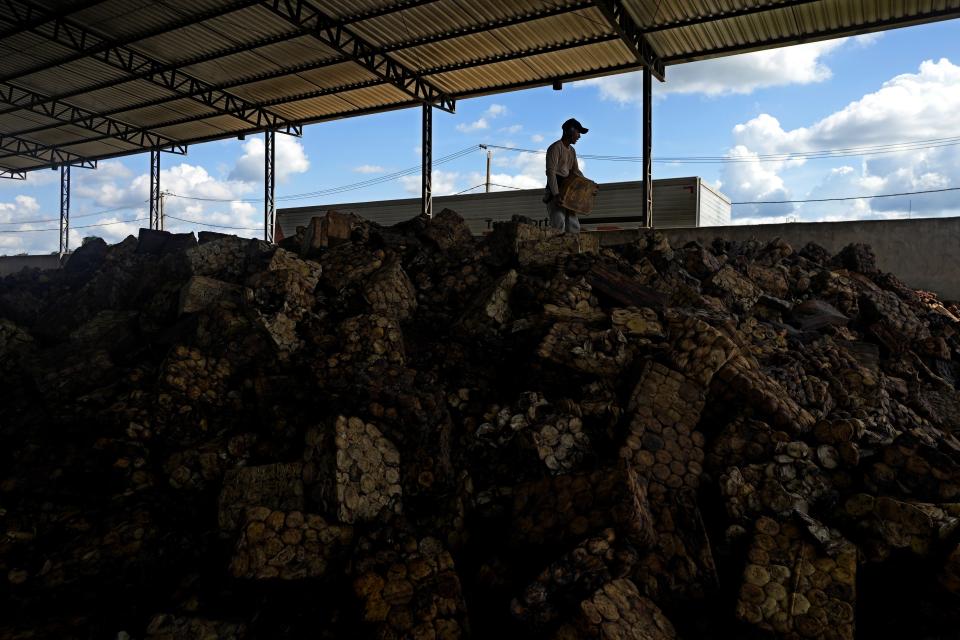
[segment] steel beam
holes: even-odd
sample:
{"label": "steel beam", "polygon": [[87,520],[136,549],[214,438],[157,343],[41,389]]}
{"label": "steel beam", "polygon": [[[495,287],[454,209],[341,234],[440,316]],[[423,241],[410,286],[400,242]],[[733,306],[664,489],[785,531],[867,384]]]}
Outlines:
{"label": "steel beam", "polygon": [[[454,33],[443,33],[389,45],[385,50],[393,51],[442,41],[471,33],[526,23],[592,7],[592,2],[585,0],[562,6],[556,6],[503,19],[491,21]],[[607,41],[620,36],[602,35],[573,43],[563,43],[450,65],[437,66],[424,70],[420,75],[429,75],[490,64],[537,54],[563,50],[573,47]],[[345,57],[294,65],[280,70],[234,80],[212,86],[213,90],[221,91],[265,80],[274,79],[347,62]],[[202,55],[167,66],[167,71],[196,64],[223,56],[238,53],[306,34],[310,29],[303,27],[278,37],[267,38],[256,42]],[[275,100],[258,102],[256,106],[265,107],[337,93],[343,91],[385,84],[383,80],[376,79],[339,87],[320,89]],[[403,9],[430,3],[437,0],[409,0],[344,19],[343,25],[389,14]],[[64,94],[49,100],[64,99],[87,92],[117,85],[112,81]],[[157,106],[187,97],[179,94],[139,104],[135,108]],[[182,118],[157,124],[153,129],[194,121],[203,118]],[[21,106],[0,110],[0,115],[43,104],[26,103]],[[100,113],[104,118],[130,110],[130,105]],[[54,128],[60,124],[39,127],[22,131],[26,134]],[[291,135],[301,135],[295,126],[286,132]],[[100,141],[106,137],[87,138],[85,142]],[[144,78],[145,73],[130,79]]]}
{"label": "steel beam", "polygon": [[78,12],[102,2],[104,0],[83,0],[52,10],[48,10],[37,5],[28,5],[12,0],[3,0],[0,4],[0,10],[3,14],[5,23],[12,25],[0,32],[0,40],[5,39],[36,28],[59,17]]}
{"label": "steel beam", "polygon": [[[146,128],[138,127],[56,100],[51,100],[40,94],[6,83],[0,83],[0,101],[13,105],[24,104],[31,105],[24,108],[58,121],[58,125],[69,124],[113,138],[147,149],[173,144],[173,140],[153,132]],[[17,131],[9,131],[8,135],[21,136],[52,127],[43,126]]]}
{"label": "steel beam", "polygon": [[152,150],[150,153],[150,184],[149,207],[149,229],[162,229],[160,175],[160,150]]}
{"label": "steel beam", "polygon": [[[542,54],[566,50],[577,47],[617,40],[619,36],[608,34],[603,34],[581,40],[569,42],[551,44],[529,49],[428,68],[423,70],[421,75],[426,76],[477,67]],[[382,79],[376,78],[348,84],[317,89],[305,92],[257,102],[257,106],[268,108],[273,106],[361,89],[386,84]],[[163,128],[188,123],[196,118],[180,118],[155,124],[153,128]]]}
{"label": "steel beam", "polygon": [[658,80],[665,81],[665,63],[659,56],[629,13],[621,0],[596,0],[595,5],[605,16],[613,29],[620,35],[621,39],[631,50],[638,60],[656,76]]}
{"label": "steel beam", "polygon": [[[309,34],[309,30],[304,28],[266,37],[250,42],[208,52],[170,64],[165,64],[160,71],[166,72],[199,64],[241,53],[252,51],[270,45],[286,41]],[[81,95],[115,87],[127,83],[147,78],[157,70],[150,69],[144,72],[127,76],[123,78],[107,80],[97,84],[89,85],[32,102],[23,103],[16,106],[0,109],[0,116],[23,109],[31,109],[46,102],[66,100]],[[143,103],[138,103],[135,107],[153,106],[182,99],[187,96],[179,95],[168,96]],[[121,107],[99,113],[103,116],[109,116],[133,109],[128,104]],[[305,65],[296,65],[290,68],[290,74],[312,69]],[[242,84],[223,83],[211,86],[216,90],[221,90]],[[263,77],[255,76],[249,82],[260,81]],[[48,126],[29,131],[36,131],[52,127]],[[339,58],[333,62],[345,62]]]}
{"label": "steel beam", "polygon": [[422,173],[421,214],[430,218],[433,218],[432,201],[432,136],[433,132],[432,121],[432,106],[425,103],[422,106],[422,140],[421,144],[422,158]]}
{"label": "steel beam", "polygon": [[[341,119],[351,117],[419,107],[421,103],[417,101],[411,100],[390,105],[385,107],[381,106],[361,108],[347,112],[302,120],[290,128],[293,133],[287,135],[301,136],[304,125]],[[192,145],[242,136],[257,135],[264,132],[262,128],[249,127],[249,128],[237,131],[233,131],[228,134],[220,133],[190,139],[188,144]],[[78,158],[68,163],[76,166],[82,163],[92,162],[131,156],[131,151],[115,151],[95,155],[88,158]],[[51,168],[50,163],[44,165],[27,168],[23,171],[31,171]],[[174,153],[183,153],[167,148],[160,151]],[[186,149],[187,143],[175,147],[179,149]]]}
{"label": "steel beam", "polygon": [[[383,48],[388,52],[443,41],[473,33],[525,23],[592,7],[592,3],[587,0],[582,0],[568,5],[549,8],[499,20],[489,21],[480,25],[452,33],[446,32],[407,41],[398,42]],[[213,85],[213,90],[225,90],[267,80],[275,79],[349,62],[344,56],[330,59],[296,64],[284,68]],[[167,70],[186,67],[233,54],[248,51],[308,34],[311,28],[303,27],[286,33],[245,44],[204,54],[169,65]],[[344,19],[342,24],[349,24],[373,17],[379,17],[403,9],[430,3],[438,0],[414,0],[410,2],[401,2],[376,10]],[[66,99],[85,93],[112,87],[124,82],[141,78],[140,75],[117,81],[108,81],[56,96],[56,99]],[[136,105],[137,108],[157,106],[181,99],[187,96],[175,95],[156,99]],[[294,99],[306,99],[336,92],[322,89],[315,92],[308,92]],[[125,105],[99,114],[107,117],[131,110],[130,106]],[[436,67],[422,71],[422,76],[454,69]],[[20,107],[0,109],[0,115],[18,111]],[[384,83],[379,78],[361,86],[372,86]],[[30,133],[54,127],[47,126],[26,131]],[[178,120],[173,123],[180,123],[190,120]],[[500,61],[514,58],[505,56]],[[604,40],[612,36],[599,36]]]}
{"label": "steel beam", "polygon": [[340,24],[349,24],[377,18],[392,14],[398,12],[438,2],[440,0],[400,0],[394,3],[377,8],[371,9],[340,20]]}
{"label": "steel beam", "polygon": [[[287,41],[310,34],[312,26],[307,26],[263,37],[259,39],[204,53],[165,65],[163,71],[172,71],[179,68],[184,68],[241,53],[252,51],[271,45]],[[296,64],[282,69],[211,86],[215,90],[225,90],[238,86],[313,70],[327,66],[349,62],[346,58],[339,57],[332,59]],[[14,112],[22,108],[31,109],[49,101],[61,101],[80,95],[118,86],[125,83],[145,78],[150,75],[150,71],[117,80],[113,79],[32,102],[0,110],[0,115]],[[345,25],[388,15],[400,11],[437,2],[439,0],[406,0],[390,5],[351,16],[340,21]],[[155,106],[184,98],[183,94],[160,98],[144,103],[137,104],[137,108]],[[106,117],[132,109],[128,104],[99,114]],[[47,125],[24,131],[25,134],[52,128],[59,125]]]}
{"label": "steel beam", "polygon": [[25,180],[27,176],[27,172],[9,169],[0,169],[0,179]]}
{"label": "steel beam", "polygon": [[652,74],[650,68],[644,67],[643,72],[643,103],[642,108],[643,128],[642,195],[643,199],[642,208],[643,227],[653,227],[654,223],[653,212],[652,145]]}
{"label": "steel beam", "polygon": [[[632,62],[605,69],[574,73],[547,80],[539,79],[522,81],[489,89],[483,89],[465,92],[458,95],[461,99],[514,90],[544,86],[548,86],[555,80],[563,82],[571,82],[606,74],[639,70],[641,64]],[[290,135],[301,135],[303,125],[336,120],[351,117],[411,108],[420,105],[418,101],[411,100],[386,106],[367,107],[300,121],[290,129]],[[334,89],[322,89],[259,104],[268,106],[325,95],[332,92],[345,90],[345,86]],[[190,139],[189,144],[195,144],[218,140],[228,137],[222,134],[216,134]],[[129,152],[112,152],[92,156],[93,160],[105,160],[129,155]],[[262,128],[250,127],[239,131],[231,132],[229,137],[240,135],[253,135],[263,132]],[[351,90],[381,84],[381,80],[370,80],[348,85]],[[193,121],[192,117],[163,122],[153,126],[160,128]],[[83,141],[92,142],[102,139],[95,137]],[[443,67],[436,67],[437,72],[442,72]]]}
{"label": "steel beam", "polygon": [[276,14],[297,26],[313,26],[312,36],[327,46],[337,51],[380,78],[392,84],[402,91],[426,104],[431,104],[451,113],[455,111],[455,99],[421,77],[418,72],[385,55],[382,50],[354,33],[314,6],[307,0],[264,0],[263,4],[268,7]]}
{"label": "steel beam", "polygon": [[[64,18],[59,18],[36,31],[62,46],[75,51],[74,55],[57,63],[64,64],[83,58],[93,59],[129,74],[141,76],[141,79],[201,103],[220,113],[231,116],[258,127],[286,130],[291,124],[279,116],[263,109],[253,107],[250,102],[224,91],[214,89],[211,84],[193,77],[177,69],[170,70],[168,66],[124,45],[110,41]],[[243,0],[162,28],[157,34],[198,23],[208,14],[221,15],[257,3],[253,0]],[[0,82],[6,82],[48,68],[40,67],[0,78]],[[133,42],[147,37],[140,33]]]}
{"label": "steel beam", "polygon": [[[69,164],[86,168],[97,168],[97,160],[130,155],[132,151],[125,151],[117,153],[101,155],[91,159],[68,152],[63,148],[76,144],[82,144],[110,139],[110,136],[102,135],[82,139],[63,145],[42,145],[28,141],[23,141],[19,148],[14,144],[4,145],[2,141],[4,137],[0,136],[0,159],[19,156],[29,157],[42,160],[50,164]],[[184,143],[170,143],[156,150],[178,155],[187,155],[188,145]],[[293,130],[302,132],[302,125],[293,125]]]}
{"label": "steel beam", "polygon": [[[0,77],[0,81],[6,82],[58,67],[89,57],[100,58],[111,50],[128,45],[234,12],[258,4],[258,0],[233,0],[227,3],[209,10],[182,17],[178,20],[127,36],[121,39],[111,41],[75,24],[64,15],[57,15],[54,19],[46,21],[31,31],[37,34],[60,43],[74,52],[64,57],[25,69]],[[3,0],[25,7],[41,8],[37,4],[29,0]]]}
{"label": "steel beam", "polygon": [[681,20],[670,23],[657,24],[642,30],[644,34],[654,33],[667,30],[692,26],[749,15],[753,15],[823,1],[821,0],[786,0],[778,2],[747,7],[727,12],[723,12]]}
{"label": "steel beam", "polygon": [[161,147],[157,150],[168,153],[175,155],[187,155],[188,151],[188,145],[184,143],[176,143]]}
{"label": "steel beam", "polygon": [[508,53],[498,54],[470,60],[427,68],[422,71],[423,76],[432,75],[514,60],[586,46],[614,41],[619,39],[619,35],[609,34],[601,34],[578,40],[554,43],[531,48],[513,51]]}
{"label": "steel beam", "polygon": [[69,224],[70,202],[70,187],[71,169],[69,165],[60,167],[61,174],[60,187],[60,209],[59,232],[59,255],[62,256],[69,251]]}
{"label": "steel beam", "polygon": [[638,62],[631,62],[606,68],[566,74],[547,79],[537,79],[520,81],[489,88],[477,89],[457,93],[458,100],[501,93],[522,89],[550,86],[556,82],[566,83],[613,74],[640,70],[644,66]]}
{"label": "steel beam", "polygon": [[82,156],[64,150],[58,146],[45,145],[15,137],[0,134],[0,158],[5,158],[17,156],[27,157],[42,161],[48,166],[81,163],[88,160]]}
{"label": "steel beam", "polygon": [[264,168],[264,240],[269,243],[273,243],[274,239],[276,210],[275,205],[275,131],[267,129],[264,133],[264,149],[265,153]]}

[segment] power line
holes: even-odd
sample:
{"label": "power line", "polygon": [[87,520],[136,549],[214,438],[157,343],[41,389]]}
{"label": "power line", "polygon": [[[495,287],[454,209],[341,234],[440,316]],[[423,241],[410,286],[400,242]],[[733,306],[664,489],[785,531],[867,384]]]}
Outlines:
{"label": "power line", "polygon": [[253,231],[259,231],[259,228],[252,228],[236,227],[203,222],[195,220],[180,218],[169,214],[165,214],[164,217],[182,222],[204,226],[234,230]]}
{"label": "power line", "polygon": [[[97,216],[118,211],[133,209],[133,206],[122,206],[91,213],[79,215],[71,215],[71,220]],[[19,224],[28,224],[52,222],[59,222],[59,218],[52,218],[48,219],[40,219],[0,222],[0,224],[8,225]]]}
{"label": "power line", "polygon": [[[484,187],[488,183],[484,182],[464,190],[449,195],[459,195],[471,191],[480,187]],[[510,189],[519,190],[523,190],[523,188],[509,185],[505,185],[491,182],[489,186],[495,186]]]}
{"label": "power line", "polygon": [[829,202],[892,197],[956,191],[960,191],[960,187],[953,187],[939,189],[885,194],[830,198],[795,200],[765,201],[754,201],[732,202],[731,205],[762,204],[812,203],[813,202]]}
{"label": "power line", "polygon": [[463,194],[483,186],[487,183],[482,183],[463,190],[450,195],[458,195]]}
{"label": "power line", "polygon": [[[119,224],[124,224],[143,221],[149,218],[136,218],[138,219],[124,220],[111,222],[77,226],[72,226],[71,229],[82,229],[87,228],[109,226]],[[46,229],[29,229],[7,230],[0,231],[0,234],[13,233],[49,232],[57,231],[61,230],[58,228],[50,228]]]}
{"label": "power line", "polygon": [[[418,165],[406,169],[360,182],[307,193],[290,195],[278,198],[278,200],[296,200],[334,194],[363,188],[395,180],[407,176],[422,172],[422,166]],[[473,145],[450,154],[433,160],[432,167],[448,163],[470,155],[478,150],[478,146]]]}
{"label": "power line", "polygon": [[[772,154],[759,154],[748,156],[666,156],[653,158],[653,162],[664,164],[718,164],[752,162],[783,162],[795,159],[813,159],[877,155],[925,149],[960,145],[960,136],[874,145]],[[579,158],[617,162],[642,162],[642,156],[582,154]],[[546,154],[544,149],[531,149],[487,144],[480,146],[516,152]]]}
{"label": "power line", "polygon": [[[358,182],[316,191],[277,197],[276,201],[287,201],[304,199],[336,194],[364,188],[391,181],[420,172],[422,168],[421,164],[385,175]],[[445,164],[467,156],[479,149],[476,144],[433,160],[433,166]],[[174,193],[167,193],[173,197],[198,201],[223,202],[263,202],[263,198],[253,199],[221,198],[213,198],[194,196],[187,196]]]}

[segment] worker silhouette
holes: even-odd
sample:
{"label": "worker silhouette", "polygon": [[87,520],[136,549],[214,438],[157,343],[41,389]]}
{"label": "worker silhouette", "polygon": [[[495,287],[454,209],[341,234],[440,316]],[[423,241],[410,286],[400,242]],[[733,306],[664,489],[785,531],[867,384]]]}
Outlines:
{"label": "worker silhouette", "polygon": [[579,168],[574,146],[582,134],[588,133],[588,129],[584,127],[576,119],[570,118],[562,124],[562,137],[548,147],[546,155],[546,167],[547,185],[543,200],[546,204],[549,226],[570,233],[580,233],[580,223],[575,213],[565,208],[560,188],[562,179],[572,176],[584,177]]}

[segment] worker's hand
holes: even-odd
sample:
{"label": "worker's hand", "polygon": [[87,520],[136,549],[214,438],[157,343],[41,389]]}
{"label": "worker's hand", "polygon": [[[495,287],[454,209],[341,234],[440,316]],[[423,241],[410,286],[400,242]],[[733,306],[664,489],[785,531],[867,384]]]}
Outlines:
{"label": "worker's hand", "polygon": [[593,189],[592,194],[594,196],[596,196],[599,190],[599,186],[597,185],[595,185]]}
{"label": "worker's hand", "polygon": [[565,201],[563,196],[559,195],[555,197],[556,205],[562,207],[565,205]]}

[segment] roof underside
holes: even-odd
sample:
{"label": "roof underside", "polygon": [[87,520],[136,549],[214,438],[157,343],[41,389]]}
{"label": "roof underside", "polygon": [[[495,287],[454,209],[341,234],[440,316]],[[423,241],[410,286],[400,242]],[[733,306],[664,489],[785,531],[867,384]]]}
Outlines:
{"label": "roof underside", "polygon": [[15,172],[84,162],[160,148],[172,149],[195,143],[273,129],[290,132],[305,124],[429,103],[450,111],[457,99],[627,71],[648,64],[658,76],[666,65],[958,17],[960,0],[484,0],[99,0],[4,0],[0,14],[0,169]]}

